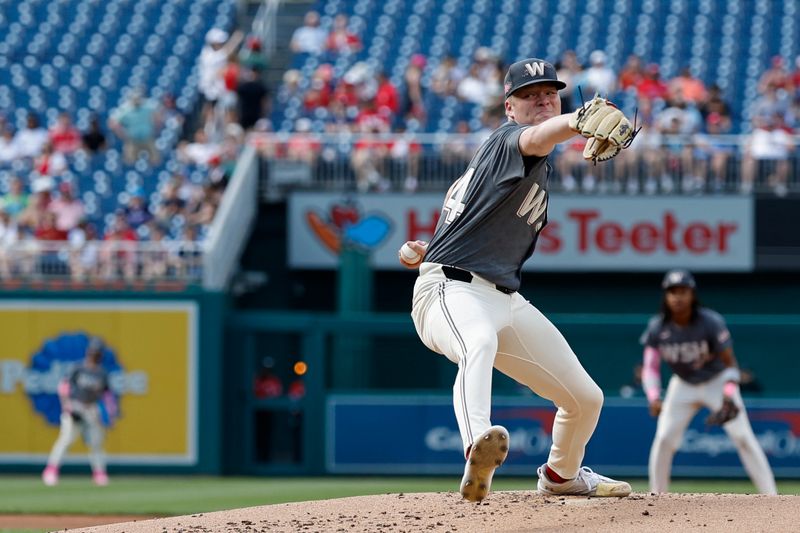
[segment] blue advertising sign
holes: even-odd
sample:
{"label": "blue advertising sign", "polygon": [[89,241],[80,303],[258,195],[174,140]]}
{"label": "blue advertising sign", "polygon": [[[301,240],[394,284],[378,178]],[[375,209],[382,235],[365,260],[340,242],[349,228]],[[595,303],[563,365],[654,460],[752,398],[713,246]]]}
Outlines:
{"label": "blue advertising sign", "polygon": [[[406,396],[330,395],[327,408],[326,468],[330,473],[410,474],[460,474],[464,464],[462,444],[450,398],[445,396]],[[587,448],[584,464],[600,471],[616,475],[646,476],[649,451],[657,423],[648,413],[645,399],[607,398],[597,428]],[[551,443],[555,408],[550,403],[535,397],[503,397],[493,399],[492,422],[506,427],[510,435],[510,452],[501,472],[512,475],[532,475],[547,459]],[[800,475],[800,400],[753,400],[747,399],[747,408],[756,436],[764,449],[777,477],[787,477]],[[746,476],[733,443],[720,428],[707,429],[703,423],[706,412],[700,411],[687,430],[673,464],[673,474],[680,476]]]}

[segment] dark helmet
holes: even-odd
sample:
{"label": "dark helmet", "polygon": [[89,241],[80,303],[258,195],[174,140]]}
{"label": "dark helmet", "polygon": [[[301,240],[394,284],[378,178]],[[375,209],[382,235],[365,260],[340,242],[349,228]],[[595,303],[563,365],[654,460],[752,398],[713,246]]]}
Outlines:
{"label": "dark helmet", "polygon": [[104,348],[104,343],[101,338],[96,336],[91,336],[89,340],[86,350],[86,355],[92,355],[99,360],[102,355]]}
{"label": "dark helmet", "polygon": [[696,283],[693,276],[688,270],[680,269],[675,269],[667,272],[663,278],[661,286],[663,290],[667,290],[673,287],[679,286],[688,287],[692,289],[696,289]]}

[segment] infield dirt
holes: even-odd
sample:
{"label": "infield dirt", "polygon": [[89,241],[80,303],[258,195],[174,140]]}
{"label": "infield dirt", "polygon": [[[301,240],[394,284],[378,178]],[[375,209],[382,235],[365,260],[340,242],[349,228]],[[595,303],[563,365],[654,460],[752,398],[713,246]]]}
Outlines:
{"label": "infield dirt", "polygon": [[542,496],[534,491],[493,492],[480,504],[467,503],[456,493],[391,494],[272,505],[91,527],[72,531],[91,532],[231,532],[373,532],[404,531],[447,532],[578,531],[615,533],[652,531],[755,532],[775,532],[798,531],[797,513],[800,506],[800,496],[773,496],[730,494],[679,494],[657,495],[636,493],[622,499]]}

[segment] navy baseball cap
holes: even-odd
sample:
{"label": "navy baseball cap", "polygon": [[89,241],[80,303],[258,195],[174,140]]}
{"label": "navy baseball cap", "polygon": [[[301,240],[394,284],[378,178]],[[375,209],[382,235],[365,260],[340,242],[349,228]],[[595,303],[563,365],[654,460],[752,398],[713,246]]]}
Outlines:
{"label": "navy baseball cap", "polygon": [[550,63],[544,60],[535,58],[529,58],[513,63],[509,68],[504,79],[504,87],[506,99],[519,89],[526,86],[541,83],[552,83],[559,89],[565,88],[566,84],[562,81],[558,80],[555,67]]}
{"label": "navy baseball cap", "polygon": [[691,273],[686,270],[679,269],[677,270],[672,270],[666,273],[661,285],[663,290],[667,290],[673,287],[679,286],[688,287],[692,289],[696,289],[696,283]]}

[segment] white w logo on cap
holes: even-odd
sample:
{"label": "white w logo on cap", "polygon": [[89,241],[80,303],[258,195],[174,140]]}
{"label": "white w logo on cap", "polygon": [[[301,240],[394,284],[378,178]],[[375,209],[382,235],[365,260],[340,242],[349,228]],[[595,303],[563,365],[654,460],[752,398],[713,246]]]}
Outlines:
{"label": "white w logo on cap", "polygon": [[544,62],[536,62],[534,63],[526,63],[525,67],[529,74],[533,77],[540,76],[544,76],[545,67]]}

